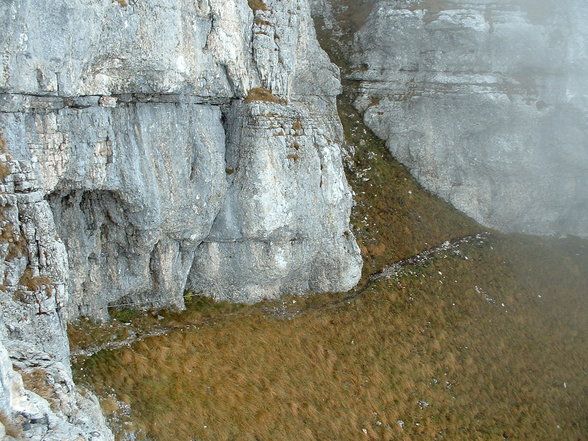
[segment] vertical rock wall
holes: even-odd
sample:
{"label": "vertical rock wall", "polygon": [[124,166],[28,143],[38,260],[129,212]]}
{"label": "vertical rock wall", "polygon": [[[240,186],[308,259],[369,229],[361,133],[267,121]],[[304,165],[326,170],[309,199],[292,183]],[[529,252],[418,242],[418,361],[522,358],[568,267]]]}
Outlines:
{"label": "vertical rock wall", "polygon": [[480,222],[504,231],[538,234],[557,234],[588,235],[588,53],[588,7],[584,1],[570,0],[565,2],[508,0],[492,1],[461,1],[381,0],[376,3],[367,23],[356,36],[353,79],[360,81],[356,106],[363,111],[365,121],[387,144],[392,153],[405,164],[422,184]]}
{"label": "vertical rock wall", "polygon": [[341,165],[342,131],[334,103],[340,88],[338,72],[317,44],[306,0],[265,0],[253,10],[246,0],[76,0],[49,2],[10,0],[0,4],[0,142],[1,216],[0,265],[2,279],[0,302],[0,432],[36,440],[111,440],[93,396],[81,394],[72,383],[65,324],[79,316],[107,319],[109,307],[144,308],[182,305],[185,288],[218,298],[250,302],[287,293],[347,290],[354,286],[361,274],[361,256],[348,224],[352,198]]}
{"label": "vertical rock wall", "polygon": [[[0,244],[0,272],[2,279],[0,298],[0,433],[20,439],[56,441],[71,440],[108,440],[113,438],[106,426],[96,399],[92,395],[79,391],[72,381],[69,363],[69,350],[64,319],[69,298],[68,281],[68,266],[66,250],[56,231],[50,208],[30,163],[13,160],[5,151],[0,156],[0,228],[2,232]],[[0,151],[6,147],[0,138]]]}
{"label": "vertical rock wall", "polygon": [[235,103],[227,114],[227,162],[229,187],[224,204],[213,224],[210,234],[198,248],[188,284],[193,290],[213,293],[216,298],[245,301],[277,296],[283,293],[347,290],[354,286],[360,276],[361,265],[354,239],[349,229],[348,214],[351,207],[348,188],[342,176],[339,142],[342,138],[333,103],[315,102],[304,103]]}
{"label": "vertical rock wall", "polygon": [[[306,0],[268,1],[253,11],[244,0],[223,1],[121,2],[76,0],[37,8],[25,1],[5,4],[5,28],[15,30],[2,36],[5,59],[0,84],[0,127],[11,154],[18,160],[32,162],[68,253],[71,299],[66,308],[68,319],[80,315],[105,318],[108,306],[144,307],[181,306],[185,287],[217,297],[253,301],[286,293],[350,289],[359,278],[361,263],[358,249],[347,227],[352,197],[342,170],[339,147],[342,137],[334,101],[340,90],[338,72],[317,44]],[[304,242],[303,248],[284,245]]]}

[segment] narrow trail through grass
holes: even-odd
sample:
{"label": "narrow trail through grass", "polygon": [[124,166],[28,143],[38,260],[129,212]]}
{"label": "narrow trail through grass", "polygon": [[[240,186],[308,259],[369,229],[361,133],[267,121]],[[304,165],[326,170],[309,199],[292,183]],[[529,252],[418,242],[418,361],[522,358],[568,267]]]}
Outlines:
{"label": "narrow trail through grass", "polygon": [[[127,347],[152,337],[163,336],[179,329],[183,330],[211,324],[214,319],[214,315],[204,315],[198,318],[192,317],[189,323],[170,323],[169,312],[167,319],[157,311],[150,315],[154,320],[146,320],[143,316],[141,321],[130,320],[126,323],[121,316],[114,322],[107,324],[100,324],[82,320],[69,329],[72,339],[71,355],[75,360],[79,357],[90,357],[102,351],[110,351]],[[436,255],[449,252],[460,254],[460,246],[474,242],[483,243],[488,237],[489,233],[481,233],[451,240],[416,255],[399,261],[385,267],[380,271],[369,275],[364,283],[358,285],[344,296],[331,294],[326,302],[318,304],[306,302],[301,302],[299,306],[293,307],[297,302],[291,303],[291,299],[287,297],[281,301],[262,302],[255,305],[244,305],[235,312],[222,311],[222,317],[226,319],[228,315],[263,313],[272,315],[284,319],[290,319],[298,315],[321,309],[336,307],[355,299],[370,287],[372,283],[382,278],[391,278],[395,276],[405,267],[418,264],[423,265],[434,259]],[[215,303],[205,298],[197,297],[201,305],[215,305]],[[190,305],[190,298],[187,298],[188,309],[193,311],[200,309]],[[170,313],[182,318],[186,313]],[[102,334],[108,339],[100,338],[98,334]],[[118,317],[116,311],[113,316]]]}
{"label": "narrow trail through grass", "polygon": [[[104,408],[121,428],[136,430],[139,439],[164,440],[344,440],[497,440],[512,439],[555,440],[584,440],[588,429],[586,407],[588,352],[588,325],[587,284],[588,246],[584,243],[495,235],[482,242],[475,241],[402,267],[393,278],[374,280],[358,297],[333,304],[338,295],[293,297],[224,314],[221,307],[205,301],[180,316],[166,315],[165,319],[181,321],[173,332],[114,351],[103,351],[76,364],[76,380],[89,385],[103,397]],[[129,417],[123,414],[128,405],[133,410]]]}

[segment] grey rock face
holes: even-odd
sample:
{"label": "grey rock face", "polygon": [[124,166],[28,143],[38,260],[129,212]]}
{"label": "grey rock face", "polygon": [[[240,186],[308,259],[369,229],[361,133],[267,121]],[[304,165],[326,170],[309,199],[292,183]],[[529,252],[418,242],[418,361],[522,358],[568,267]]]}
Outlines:
{"label": "grey rock face", "polygon": [[585,2],[570,0],[564,4],[550,1],[532,2],[511,0],[466,2],[459,0],[440,2],[382,0],[376,3],[368,22],[356,37],[353,79],[361,80],[360,95],[355,105],[364,112],[365,121],[387,144],[392,153],[405,164],[422,184],[480,222],[504,231],[538,234],[569,234],[588,237],[588,52],[585,45],[588,40],[588,8]]}
{"label": "grey rock face", "polygon": [[169,304],[181,305],[183,288],[195,246],[206,237],[226,191],[224,133],[221,123],[221,114],[218,106],[175,103],[121,103],[114,108],[92,107],[84,109],[63,108],[49,113],[17,112],[0,117],[5,127],[4,131],[13,152],[25,159],[33,156],[43,177],[44,193],[50,202],[60,236],[64,239],[69,258],[72,298],[67,307],[72,316],[82,314],[96,317],[104,314],[104,306],[125,296],[155,306]]}
{"label": "grey rock face", "polygon": [[[6,26],[15,31],[2,36],[8,58],[3,75],[0,126],[12,154],[21,161],[33,160],[68,253],[71,299],[67,307],[67,319],[82,315],[106,317],[107,306],[155,307],[184,304],[182,296],[190,273],[189,287],[217,297],[253,301],[282,293],[350,289],[358,279],[361,266],[358,249],[348,230],[351,195],[344,178],[339,151],[341,130],[333,100],[340,90],[338,72],[317,44],[306,0],[266,1],[267,8],[253,13],[245,0],[190,2],[132,2],[127,8],[106,0],[89,6],[76,1],[39,9],[27,3],[6,5]],[[294,120],[304,126],[300,134],[270,135],[270,126],[291,128]],[[245,106],[239,100],[261,87],[268,92],[257,101],[254,92]],[[235,256],[235,263],[216,265],[217,253]],[[290,239],[304,241],[305,247],[283,247]],[[72,37],[76,28],[85,29],[78,42]],[[49,44],[45,44],[47,34],[58,36]],[[221,244],[225,251],[216,251],[211,244]]]}
{"label": "grey rock face", "polygon": [[[0,154],[1,173],[0,190],[0,229],[2,233],[0,247],[0,269],[2,276],[0,295],[0,411],[3,416],[2,425],[5,433],[27,440],[112,440],[112,435],[105,425],[97,400],[89,393],[81,394],[73,383],[69,366],[69,349],[65,327],[64,308],[68,302],[68,265],[65,247],[57,235],[51,211],[36,178],[36,174],[28,162],[16,161],[6,154]],[[36,389],[44,391],[42,397],[24,387],[29,382],[35,385]]]}
{"label": "grey rock face", "polygon": [[[349,229],[351,195],[342,170],[340,148],[342,129],[335,109],[335,96],[340,92],[339,73],[317,44],[307,0],[266,0],[266,7],[252,12],[246,0],[57,1],[47,5],[28,0],[3,2],[0,7],[2,61],[0,65],[0,230],[0,267],[3,279],[0,294],[0,409],[5,415],[5,423],[22,427],[26,440],[112,440],[93,396],[79,393],[71,379],[65,323],[81,315],[104,319],[110,306],[141,308],[171,306],[182,307],[185,288],[218,298],[250,302],[287,293],[348,290],[358,281],[362,265],[358,247]],[[39,397],[25,386],[31,377],[42,383],[49,396]]]}
{"label": "grey rock face", "polygon": [[[0,90],[16,93],[71,96],[90,95],[107,95],[132,92],[171,93],[187,89],[197,94],[216,97],[233,95],[233,87],[246,91],[250,86],[247,82],[253,69],[247,56],[252,18],[246,2],[237,0],[219,1],[162,0],[145,2],[119,2],[107,0],[92,2],[81,0],[63,1],[40,4],[33,0],[3,2],[1,27],[6,30],[0,38],[4,56],[0,76]],[[224,51],[230,42],[232,51]],[[230,84],[227,73],[233,74]]]}
{"label": "grey rock face", "polygon": [[[7,351],[0,341],[0,410],[3,415],[3,420],[0,424],[0,434],[5,440],[82,441],[114,440],[113,436],[105,424],[97,399],[88,392],[75,387],[66,367],[47,358],[45,360],[46,364],[37,364],[32,368],[25,365],[18,366],[18,373],[14,368]],[[25,388],[22,376],[28,376],[43,383],[43,397]]]}
{"label": "grey rock face", "polygon": [[188,285],[192,290],[212,293],[216,298],[243,301],[252,301],[294,292],[347,290],[352,288],[360,277],[361,261],[355,240],[349,230],[348,220],[351,207],[350,191],[344,180],[339,143],[342,137],[333,104],[308,102],[285,104],[258,102],[247,104],[237,103],[227,112],[227,150],[226,155],[229,184],[227,196],[208,237],[198,248]]}

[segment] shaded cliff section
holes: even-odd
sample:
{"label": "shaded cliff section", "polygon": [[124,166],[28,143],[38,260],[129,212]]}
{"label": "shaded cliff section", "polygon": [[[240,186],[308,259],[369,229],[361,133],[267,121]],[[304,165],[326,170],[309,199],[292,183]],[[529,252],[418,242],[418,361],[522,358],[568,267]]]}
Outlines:
{"label": "shaded cliff section", "polygon": [[146,1],[77,0],[41,5],[33,1],[7,1],[1,5],[0,65],[1,223],[0,263],[2,270],[0,328],[1,428],[10,435],[32,439],[111,439],[94,398],[72,385],[65,325],[80,316],[106,320],[110,308],[138,308],[182,307],[186,290],[225,300],[249,302],[309,291],[343,291],[352,288],[361,277],[362,259],[348,222],[353,198],[341,162],[342,127],[337,115],[335,97],[340,91],[339,72],[317,43],[307,0],[246,0]]}
{"label": "shaded cliff section", "polygon": [[423,186],[482,224],[502,231],[546,235],[588,236],[588,102],[588,56],[586,51],[588,12],[585,2],[571,0],[563,4],[548,0],[537,2],[512,0],[466,2],[462,1],[381,0],[359,3],[314,0],[314,14],[345,41],[335,46],[350,58],[343,64],[347,83],[356,95],[354,105],[363,115],[365,123],[383,140],[396,159],[403,163]]}

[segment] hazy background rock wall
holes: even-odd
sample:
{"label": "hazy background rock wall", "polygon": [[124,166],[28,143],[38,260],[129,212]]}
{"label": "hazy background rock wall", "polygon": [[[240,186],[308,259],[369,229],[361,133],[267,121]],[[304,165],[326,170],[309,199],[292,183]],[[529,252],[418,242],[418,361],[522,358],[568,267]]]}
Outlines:
{"label": "hazy background rock wall", "polygon": [[356,36],[353,79],[361,81],[356,106],[365,112],[364,120],[387,144],[392,153],[405,164],[422,184],[480,222],[504,231],[538,234],[557,234],[588,235],[588,53],[588,6],[582,1],[473,1],[450,0],[440,2],[380,0],[376,3],[367,23]]}

